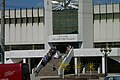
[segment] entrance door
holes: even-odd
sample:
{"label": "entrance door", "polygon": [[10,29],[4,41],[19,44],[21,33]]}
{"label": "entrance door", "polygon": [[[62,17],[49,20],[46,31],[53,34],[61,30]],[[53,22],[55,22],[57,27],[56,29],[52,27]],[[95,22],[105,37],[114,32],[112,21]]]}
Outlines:
{"label": "entrance door", "polygon": [[57,50],[61,51],[59,52],[61,53],[65,53],[67,45],[68,44],[62,43],[54,43],[53,46],[56,46]]}
{"label": "entrance door", "polygon": [[74,48],[80,48],[82,43],[80,42],[55,42],[57,43],[52,43],[54,47],[55,45],[56,47],[61,53],[65,53],[67,46],[70,45]]}

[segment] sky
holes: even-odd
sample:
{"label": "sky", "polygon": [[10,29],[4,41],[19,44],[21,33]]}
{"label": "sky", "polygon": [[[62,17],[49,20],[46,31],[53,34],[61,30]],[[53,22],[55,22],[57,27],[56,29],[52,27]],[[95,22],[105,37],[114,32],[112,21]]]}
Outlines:
{"label": "sky", "polygon": [[[5,0],[5,8],[8,9],[13,9],[26,8],[30,8],[35,7],[33,8],[39,7],[43,7],[44,3],[44,0]],[[108,3],[112,2],[116,3],[120,2],[120,0],[93,0],[94,4],[99,3],[103,4],[104,3]],[[1,2],[3,0],[0,0],[0,4]],[[1,3],[0,5],[0,10],[1,8]]]}
{"label": "sky", "polygon": [[[5,0],[5,8],[8,9],[12,9],[19,8],[17,9],[22,8],[30,8],[35,7],[33,8],[39,7],[43,7],[44,0]],[[1,2],[3,0],[0,0],[0,4]],[[0,10],[1,8],[1,3],[0,5]]]}
{"label": "sky", "polygon": [[120,3],[120,0],[93,0],[94,2],[94,4],[99,3],[103,4],[108,3]]}

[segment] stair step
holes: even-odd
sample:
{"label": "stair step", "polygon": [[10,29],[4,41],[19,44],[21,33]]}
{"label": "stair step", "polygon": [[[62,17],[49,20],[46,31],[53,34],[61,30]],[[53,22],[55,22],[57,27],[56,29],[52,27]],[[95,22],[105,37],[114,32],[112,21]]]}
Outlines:
{"label": "stair step", "polygon": [[[44,67],[43,66],[38,75],[43,76],[57,76],[58,74],[58,69],[62,60],[62,58],[56,59],[52,58]],[[54,63],[55,65],[56,70],[52,71],[54,70],[52,70]]]}

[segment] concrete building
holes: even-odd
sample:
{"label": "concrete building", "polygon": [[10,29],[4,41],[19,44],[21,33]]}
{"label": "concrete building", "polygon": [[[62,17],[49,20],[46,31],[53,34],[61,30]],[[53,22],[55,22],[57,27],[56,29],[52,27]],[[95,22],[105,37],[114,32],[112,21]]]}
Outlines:
{"label": "concrete building", "polygon": [[86,64],[90,63],[94,63],[95,67],[95,71],[99,71],[99,73],[105,73],[105,60],[104,55],[100,52],[100,48],[104,48],[108,47],[113,49],[112,50],[108,56],[108,73],[120,73],[120,67],[119,69],[120,61],[120,9],[120,4],[103,4],[93,5],[93,4],[92,0],[65,0],[67,1],[61,0],[54,0],[54,2],[51,0],[44,0],[44,6],[46,6],[42,9],[32,9],[8,10],[5,11],[6,15],[5,20],[5,52],[5,59],[6,63],[26,62],[30,64],[30,69],[35,68],[38,64],[40,60],[48,51],[51,47],[56,46],[58,50],[62,53],[65,53],[66,47],[69,45],[73,46],[73,51],[69,54],[72,54],[69,60],[75,62],[71,64],[76,66],[75,67],[75,74],[79,73],[78,72],[77,66],[80,62],[83,63],[84,67],[86,67]]}

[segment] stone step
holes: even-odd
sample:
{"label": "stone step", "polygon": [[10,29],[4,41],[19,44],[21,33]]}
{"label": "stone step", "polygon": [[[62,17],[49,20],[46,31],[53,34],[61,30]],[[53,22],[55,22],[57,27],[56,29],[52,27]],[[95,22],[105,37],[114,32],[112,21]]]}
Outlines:
{"label": "stone step", "polygon": [[[61,63],[62,59],[63,58],[56,59],[52,58],[44,67],[43,66],[38,75],[41,76],[57,76],[58,74],[58,69]],[[53,65],[55,65],[55,69],[56,68],[53,72]]]}

